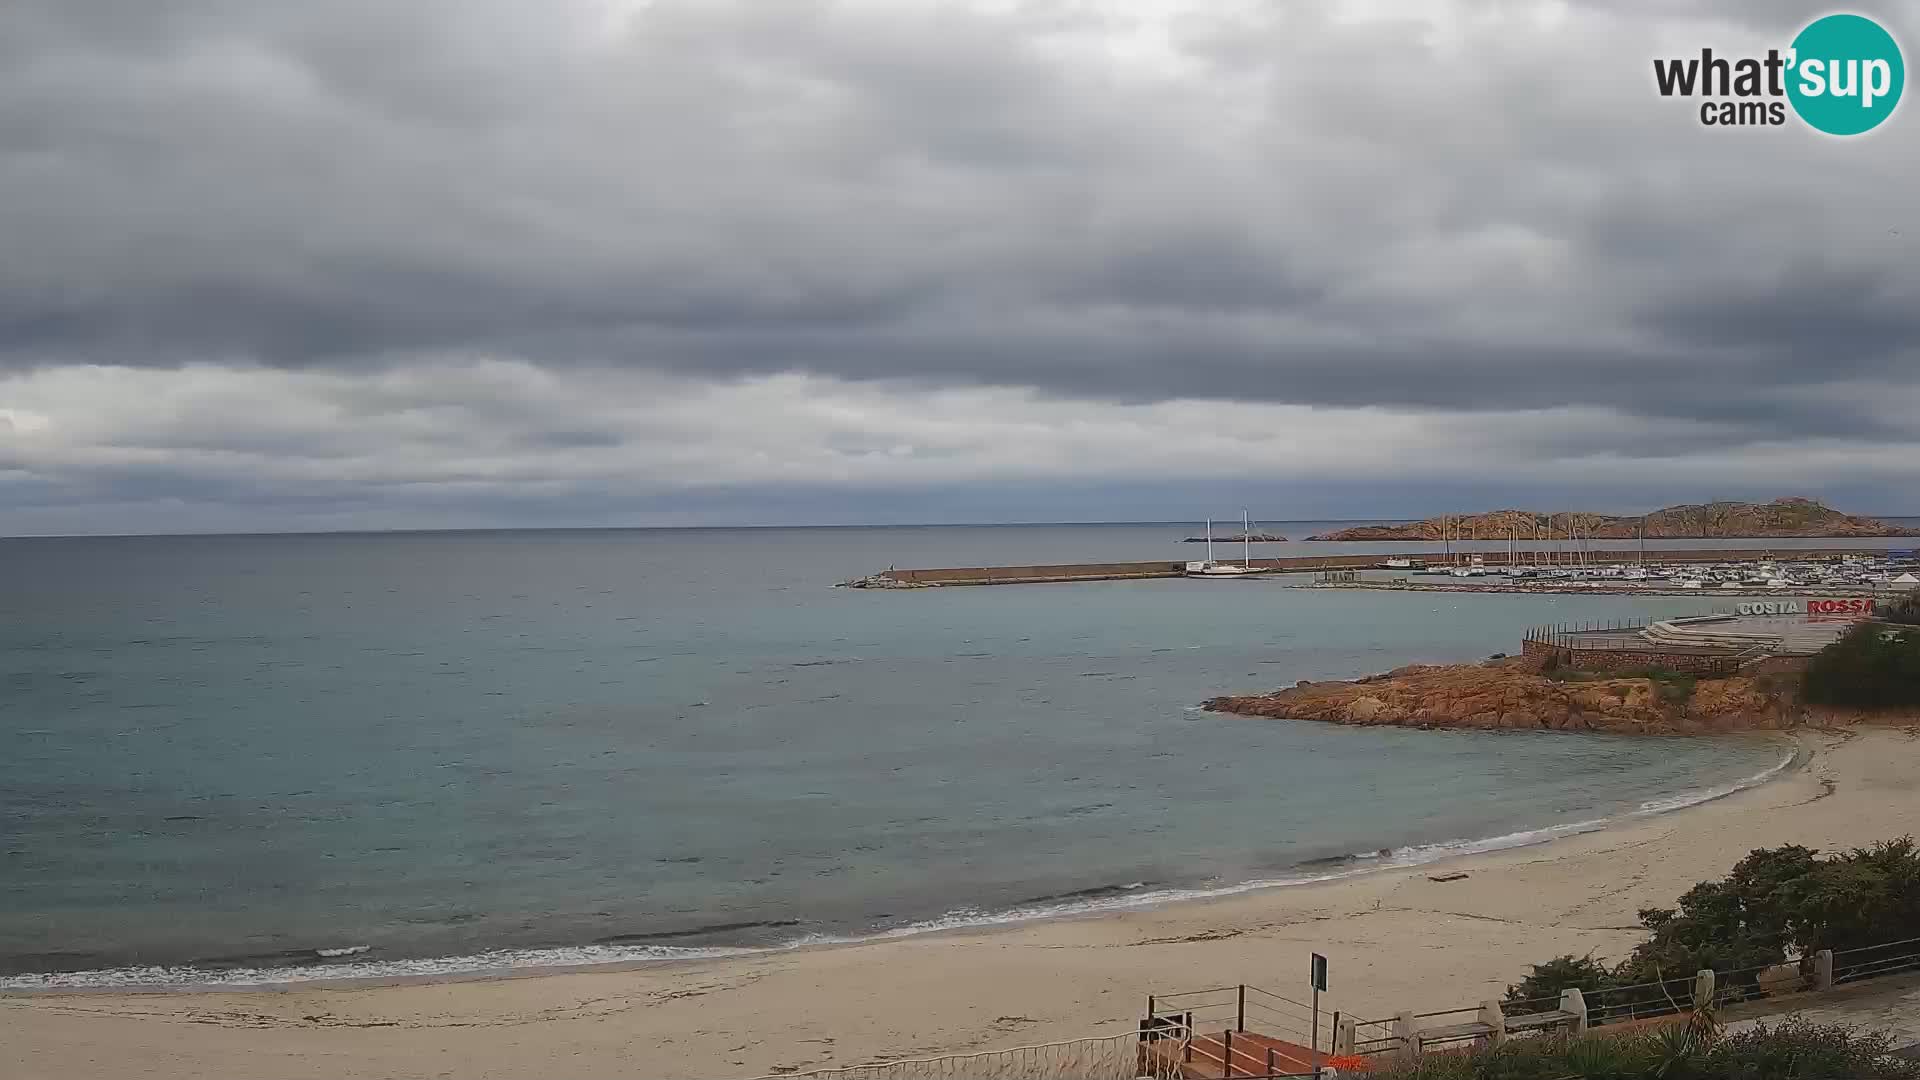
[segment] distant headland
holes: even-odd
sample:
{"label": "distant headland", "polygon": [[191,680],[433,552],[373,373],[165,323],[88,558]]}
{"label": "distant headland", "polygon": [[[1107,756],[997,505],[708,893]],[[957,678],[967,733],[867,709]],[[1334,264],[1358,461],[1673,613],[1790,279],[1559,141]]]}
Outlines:
{"label": "distant headland", "polygon": [[1788,537],[1837,538],[1920,536],[1920,529],[1904,528],[1872,518],[1846,514],[1809,499],[1788,497],[1767,503],[1719,502],[1670,506],[1638,517],[1575,511],[1546,514],[1528,510],[1508,509],[1484,513],[1437,517],[1403,524],[1359,526],[1306,538],[1311,541],[1435,541],[1449,539],[1527,539],[1572,536],[1595,539],[1676,539]]}

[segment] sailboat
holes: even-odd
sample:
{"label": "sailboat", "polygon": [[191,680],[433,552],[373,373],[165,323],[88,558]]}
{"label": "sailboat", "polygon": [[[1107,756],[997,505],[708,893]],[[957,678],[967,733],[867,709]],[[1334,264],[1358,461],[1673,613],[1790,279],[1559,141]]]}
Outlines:
{"label": "sailboat", "polygon": [[1214,555],[1211,518],[1207,518],[1207,534],[1208,556],[1204,562],[1191,561],[1186,564],[1185,575],[1189,577],[1206,578],[1238,578],[1267,572],[1265,568],[1252,568],[1250,556],[1251,530],[1247,512],[1243,507],[1243,563],[1237,566],[1230,563],[1222,563],[1215,560]]}

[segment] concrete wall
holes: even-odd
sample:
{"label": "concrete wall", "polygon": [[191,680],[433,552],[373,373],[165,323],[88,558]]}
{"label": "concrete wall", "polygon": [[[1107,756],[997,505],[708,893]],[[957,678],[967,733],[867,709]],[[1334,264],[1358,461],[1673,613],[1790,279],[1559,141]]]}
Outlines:
{"label": "concrete wall", "polygon": [[1733,662],[1730,656],[1703,654],[1696,652],[1667,652],[1651,647],[1644,649],[1584,649],[1559,646],[1529,640],[1523,642],[1522,655],[1544,659],[1557,654],[1560,666],[1575,670],[1602,673],[1651,668],[1667,669],[1702,676],[1720,676],[1733,672]]}
{"label": "concrete wall", "polygon": [[1804,656],[1775,656],[1758,661],[1743,669],[1742,673],[1754,677],[1777,675],[1799,674],[1805,671],[1811,658]]}
{"label": "concrete wall", "polygon": [[989,567],[975,567],[887,571],[883,576],[907,582],[937,585],[955,585],[1086,580],[1178,576],[1183,570],[1184,562],[1147,562],[1094,564],[1065,564]]}

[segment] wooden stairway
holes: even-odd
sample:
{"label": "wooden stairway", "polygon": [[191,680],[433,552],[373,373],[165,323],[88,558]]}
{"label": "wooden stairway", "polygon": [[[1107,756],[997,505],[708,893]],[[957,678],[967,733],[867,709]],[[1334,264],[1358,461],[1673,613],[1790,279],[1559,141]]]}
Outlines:
{"label": "wooden stairway", "polygon": [[[1141,1043],[1143,1074],[1173,1080],[1201,1080],[1206,1077],[1245,1080],[1251,1078],[1305,1076],[1313,1074],[1316,1051],[1302,1045],[1255,1032],[1226,1030],[1216,1034],[1197,1033],[1189,1040],[1166,1038]],[[1324,1064],[1327,1055],[1318,1052],[1319,1061]]]}

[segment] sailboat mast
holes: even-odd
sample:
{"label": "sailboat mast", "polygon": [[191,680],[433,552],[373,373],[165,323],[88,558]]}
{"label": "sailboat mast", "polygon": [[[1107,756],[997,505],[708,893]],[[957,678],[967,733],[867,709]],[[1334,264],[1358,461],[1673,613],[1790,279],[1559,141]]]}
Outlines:
{"label": "sailboat mast", "polygon": [[1248,509],[1243,507],[1243,566],[1250,569],[1250,519]]}
{"label": "sailboat mast", "polygon": [[1211,565],[1214,561],[1214,551],[1211,527],[1211,518],[1208,517],[1206,523],[1207,547],[1207,562]]}

